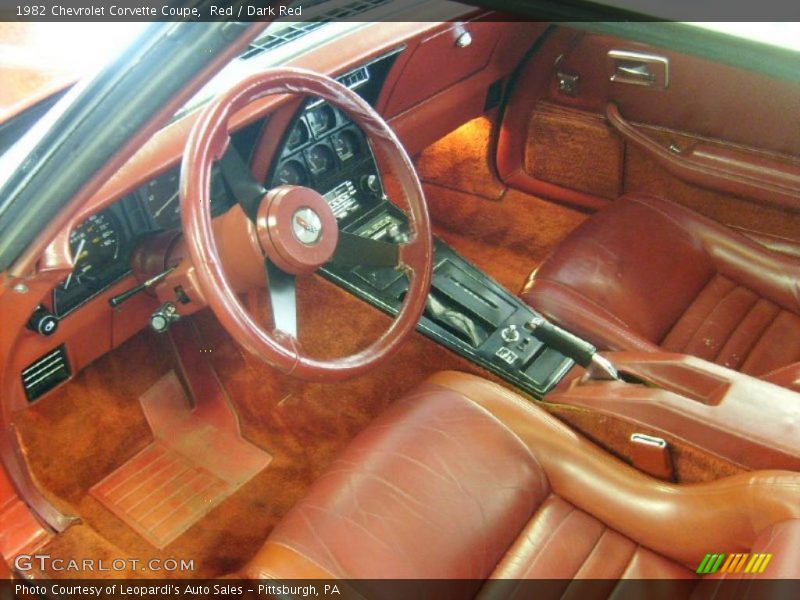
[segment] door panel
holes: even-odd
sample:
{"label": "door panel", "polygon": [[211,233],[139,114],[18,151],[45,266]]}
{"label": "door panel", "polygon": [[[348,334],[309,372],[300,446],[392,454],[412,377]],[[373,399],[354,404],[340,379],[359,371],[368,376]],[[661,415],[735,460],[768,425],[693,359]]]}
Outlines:
{"label": "door panel", "polygon": [[769,79],[763,75],[640,44],[558,27],[520,73],[506,110],[497,146],[497,170],[506,182],[529,192],[594,209],[604,206],[622,193],[634,191],[658,193],[729,225],[745,228],[763,242],[777,236],[779,245],[800,240],[800,85]]}
{"label": "door panel", "polygon": [[622,190],[623,142],[607,125],[603,117],[590,112],[566,109],[547,102],[540,102],[531,116],[525,150],[525,171],[535,178],[612,200],[620,195]]}

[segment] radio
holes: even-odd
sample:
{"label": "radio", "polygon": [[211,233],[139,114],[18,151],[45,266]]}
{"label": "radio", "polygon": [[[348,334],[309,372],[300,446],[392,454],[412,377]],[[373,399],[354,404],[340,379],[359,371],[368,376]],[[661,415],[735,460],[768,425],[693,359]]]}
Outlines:
{"label": "radio", "polygon": [[356,212],[360,207],[357,197],[357,188],[351,180],[346,180],[325,194],[323,196],[332,210],[337,220],[341,220],[348,215]]}

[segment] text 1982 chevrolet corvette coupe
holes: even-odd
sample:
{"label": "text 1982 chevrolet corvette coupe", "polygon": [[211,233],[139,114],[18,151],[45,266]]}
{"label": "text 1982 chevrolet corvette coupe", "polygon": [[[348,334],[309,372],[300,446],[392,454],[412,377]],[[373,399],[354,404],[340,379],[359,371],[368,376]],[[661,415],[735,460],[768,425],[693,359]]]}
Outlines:
{"label": "text 1982 chevrolet corvette coupe", "polygon": [[[0,205],[0,548],[5,576],[28,579],[120,577],[141,578],[342,579],[367,598],[391,592],[374,580],[451,580],[450,597],[530,595],[521,580],[554,580],[539,593],[612,595],[618,580],[654,579],[670,597],[713,598],[721,582],[746,595],[761,581],[796,581],[800,573],[800,92],[796,53],[671,23],[532,22],[470,4],[362,1],[315,3],[320,12],[345,3],[353,13],[295,23],[156,23],[94,77],[75,85],[49,72],[7,70]],[[5,25],[6,38],[23,43],[35,25]]]}

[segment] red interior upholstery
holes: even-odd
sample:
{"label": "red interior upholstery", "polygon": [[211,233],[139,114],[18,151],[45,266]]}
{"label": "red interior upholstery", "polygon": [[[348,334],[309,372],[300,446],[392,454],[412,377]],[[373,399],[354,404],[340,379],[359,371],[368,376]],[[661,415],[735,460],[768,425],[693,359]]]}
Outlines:
{"label": "red interior upholstery", "polygon": [[653,351],[660,347],[668,351],[691,354],[758,377],[800,361],[800,259],[771,251],[734,231],[672,202],[645,195],[628,195],[602,211],[574,231],[530,277],[521,297],[543,314],[604,349]]}
{"label": "red interior upholstery", "polygon": [[448,372],[435,375],[373,422],[349,447],[275,529],[262,549],[243,570],[242,576],[258,578],[332,577],[353,579],[388,578],[458,578],[475,580],[476,589],[488,578],[694,578],[697,565],[711,549],[739,552],[768,548],[773,554],[770,576],[798,576],[800,572],[792,547],[800,530],[800,475],[784,471],[755,471],[704,484],[669,484],[649,477],[615,459],[530,402],[497,385],[474,376]]}

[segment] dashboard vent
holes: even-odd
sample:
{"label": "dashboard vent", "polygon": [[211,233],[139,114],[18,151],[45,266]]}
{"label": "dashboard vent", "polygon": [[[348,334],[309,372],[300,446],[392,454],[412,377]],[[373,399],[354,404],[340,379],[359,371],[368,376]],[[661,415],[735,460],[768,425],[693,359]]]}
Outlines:
{"label": "dashboard vent", "polygon": [[354,71],[350,72],[339,78],[340,82],[350,89],[354,89],[366,83],[369,79],[369,70],[365,67],[360,67]]}
{"label": "dashboard vent", "polygon": [[[266,51],[283,45],[299,38],[321,27],[329,22],[349,20],[358,15],[390,2],[392,0],[358,0],[344,4],[338,3],[338,7],[315,14],[314,20],[309,22],[277,23],[268,29],[267,33],[250,44],[247,49],[239,58],[246,59],[252,58]],[[329,0],[307,2],[302,5],[305,13],[314,5],[323,4]]]}
{"label": "dashboard vent", "polygon": [[297,39],[324,25],[324,22],[309,22],[307,23],[294,23],[259,38],[250,44],[247,50],[242,54],[240,58],[245,59],[251,58],[271,49],[285,44],[295,39]]}
{"label": "dashboard vent", "polygon": [[44,355],[22,370],[21,374],[22,382],[28,401],[32,402],[70,377],[71,373],[67,359],[64,344]]}
{"label": "dashboard vent", "polygon": [[345,4],[327,11],[320,15],[319,19],[324,21],[343,20],[347,20],[353,17],[388,3],[393,0],[356,0],[356,1]]}

